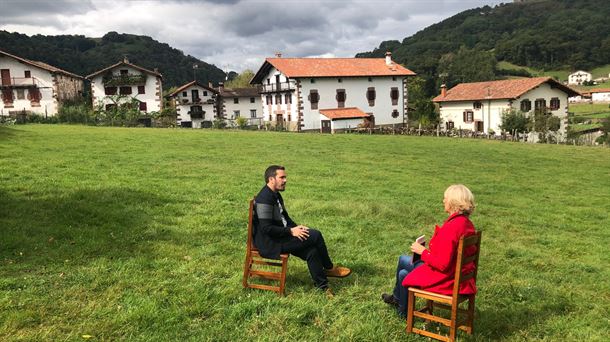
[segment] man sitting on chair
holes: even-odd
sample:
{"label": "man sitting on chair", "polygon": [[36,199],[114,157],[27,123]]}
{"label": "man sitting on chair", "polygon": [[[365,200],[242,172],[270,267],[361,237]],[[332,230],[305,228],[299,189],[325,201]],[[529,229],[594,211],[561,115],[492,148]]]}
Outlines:
{"label": "man sitting on chair", "polygon": [[297,225],[289,216],[280,192],[285,190],[286,182],[286,174],[284,166],[272,165],[266,169],[264,176],[266,184],[255,198],[256,206],[256,218],[254,222],[254,245],[258,248],[260,255],[266,258],[279,259],[280,253],[289,253],[307,261],[310,274],[317,288],[325,291],[331,296],[327,277],[346,277],[352,272],[349,268],[334,266],[329,256],[325,242],[320,231],[301,225]]}

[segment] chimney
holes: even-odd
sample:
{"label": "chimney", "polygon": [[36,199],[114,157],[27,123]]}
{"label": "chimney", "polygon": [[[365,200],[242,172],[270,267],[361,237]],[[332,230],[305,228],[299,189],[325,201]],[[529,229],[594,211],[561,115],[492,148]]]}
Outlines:
{"label": "chimney", "polygon": [[209,88],[213,88],[213,84],[210,80],[208,83]]}
{"label": "chimney", "polygon": [[124,64],[125,63],[129,63],[129,61],[126,55],[125,55],[123,59]]}
{"label": "chimney", "polygon": [[387,66],[388,64],[388,66],[392,64],[392,58],[391,60],[392,53],[389,51],[387,51],[385,55],[385,61]]}
{"label": "chimney", "polygon": [[442,97],[446,97],[447,90],[445,89],[447,88],[445,84],[442,84],[441,87],[441,95]]}
{"label": "chimney", "polygon": [[280,52],[276,52],[275,55],[276,58],[281,58],[282,57],[282,53]]}

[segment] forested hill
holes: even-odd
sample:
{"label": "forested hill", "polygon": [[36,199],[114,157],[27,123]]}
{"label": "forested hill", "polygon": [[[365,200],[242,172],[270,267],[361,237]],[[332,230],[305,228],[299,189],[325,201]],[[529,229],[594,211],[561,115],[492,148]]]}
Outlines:
{"label": "forested hill", "polygon": [[53,36],[35,35],[30,37],[23,34],[0,31],[0,49],[18,56],[47,63],[65,70],[84,76],[121,61],[126,55],[130,62],[151,70],[157,67],[164,79],[164,88],[181,85],[193,80],[193,63],[198,65],[196,72],[197,80],[206,83],[210,81],[217,83],[225,80],[225,74],[221,69],[200,60],[168,45],[154,40],[150,37],[110,32],[100,38],[88,38],[81,35],[63,35]]}
{"label": "forested hill", "polygon": [[[485,58],[485,53],[478,54],[473,52],[485,52],[498,61],[506,61],[519,65],[546,70],[567,69],[565,70],[588,69],[610,63],[610,0],[528,0],[524,2],[503,4],[493,7],[486,6],[465,11],[429,27],[402,41],[384,41],[372,52],[360,53],[356,57],[382,57],[386,51],[391,51],[395,60],[427,78],[429,86],[438,84],[437,77],[439,73],[449,78],[448,83],[460,81],[475,81],[477,72],[456,70],[449,65],[458,55],[461,48],[465,59],[475,56],[481,60],[464,63],[479,67],[488,62]],[[489,72],[485,72],[477,78],[489,78]],[[494,68],[492,74],[499,76]]]}

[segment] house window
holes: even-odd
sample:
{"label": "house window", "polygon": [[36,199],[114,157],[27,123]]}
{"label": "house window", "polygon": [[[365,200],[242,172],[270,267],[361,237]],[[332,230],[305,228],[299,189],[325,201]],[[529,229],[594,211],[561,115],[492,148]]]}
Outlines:
{"label": "house window", "polygon": [[147,103],[145,102],[139,102],[139,110],[145,112],[147,111]]}
{"label": "house window", "polygon": [[545,111],[546,109],[546,100],[542,98],[540,98],[535,100],[535,111],[538,112]]}
{"label": "house window", "polygon": [[255,103],[255,98],[253,97],[250,98],[250,103]]}
{"label": "house window", "polygon": [[145,94],[145,86],[138,86],[138,94]]}
{"label": "house window", "polygon": [[390,92],[391,102],[392,100],[392,105],[397,105],[398,103],[399,95],[399,91],[397,87],[392,87]]}
{"label": "house window", "polygon": [[315,89],[311,89],[313,90],[310,90],[309,100],[311,103],[311,109],[318,109],[319,95],[317,90]]}
{"label": "house window", "polygon": [[369,106],[373,107],[375,103],[376,93],[375,88],[373,87],[369,87],[367,90],[366,97],[368,101]]}
{"label": "house window", "polygon": [[24,89],[16,89],[17,99],[21,99],[21,100],[25,99],[25,96]]}
{"label": "house window", "polygon": [[267,84],[270,85],[270,80],[269,77],[267,80]]}
{"label": "house window", "polygon": [[233,113],[233,117],[236,118],[240,117],[240,110],[234,110]]}
{"label": "house window", "polygon": [[345,89],[337,89],[336,92],[336,97],[337,103],[339,108],[343,108],[345,107],[346,95]]}
{"label": "house window", "polygon": [[207,91],[203,91],[203,95],[202,96],[206,97],[208,95]]}
{"label": "house window", "polygon": [[520,110],[523,112],[529,112],[531,109],[531,102],[529,99],[525,99],[521,101],[520,106]]}
{"label": "house window", "polygon": [[469,123],[474,121],[474,114],[472,110],[465,110],[463,113],[463,120],[465,123]]}
{"label": "house window", "polygon": [[184,91],[183,93],[182,91],[182,96],[185,97],[187,97],[188,96],[186,91]]}
{"label": "house window", "polygon": [[104,87],[105,96],[106,95],[116,95],[117,91],[117,87]]}
{"label": "house window", "polygon": [[111,111],[115,109],[116,109],[116,105],[114,104],[106,104],[105,106],[105,110],[107,111]]}
{"label": "house window", "polygon": [[126,69],[122,69],[121,71],[120,69],[120,74],[121,76],[128,75],[128,70]]}
{"label": "house window", "polygon": [[310,79],[310,83],[314,84],[315,83],[315,79],[311,78],[313,79]]}
{"label": "house window", "polygon": [[37,88],[30,88],[28,91],[28,99],[32,102],[40,102],[40,101],[42,97],[40,90]]}
{"label": "house window", "polygon": [[256,118],[257,116],[256,109],[251,109],[250,112],[250,117],[252,118]]}
{"label": "house window", "polygon": [[480,101],[477,101],[473,102],[473,108],[476,109],[481,109],[482,107],[482,103]]}
{"label": "house window", "polygon": [[275,99],[276,104],[282,104],[282,95],[280,94],[276,94]]}
{"label": "house window", "polygon": [[124,87],[120,87],[119,93],[122,95],[128,95],[132,94],[132,88],[131,86],[128,86]]}
{"label": "house window", "polygon": [[189,112],[191,119],[204,119],[204,114],[206,113],[202,110],[202,106],[191,106],[190,108],[190,112]]}
{"label": "house window", "polygon": [[271,105],[272,103],[272,97],[271,95],[267,95],[266,98],[266,103],[267,105]]}
{"label": "house window", "polygon": [[560,106],[560,102],[559,98],[555,97],[550,99],[550,109],[553,110],[558,110]]}
{"label": "house window", "polygon": [[238,104],[239,102],[239,98],[234,98],[233,100],[234,104]]}
{"label": "house window", "polygon": [[198,89],[192,89],[191,92],[192,102],[196,102],[194,103],[200,102],[199,94]]}
{"label": "house window", "polygon": [[396,81],[397,80],[396,76],[393,76],[392,79],[392,81]]}
{"label": "house window", "polygon": [[391,116],[393,117],[391,118],[396,118],[394,119],[398,118],[399,114],[398,110],[394,109],[392,112]]}
{"label": "house window", "polygon": [[291,93],[286,93],[285,96],[285,103],[287,104],[291,104],[292,102],[292,97]]}
{"label": "house window", "polygon": [[373,78],[372,77],[368,77],[368,82],[372,82],[373,80]]}
{"label": "house window", "polygon": [[338,78],[338,83],[342,83],[342,78]]}
{"label": "house window", "polygon": [[453,129],[454,127],[454,122],[452,121],[447,121],[446,124],[446,129],[449,130]]}
{"label": "house window", "polygon": [[31,78],[31,72],[29,70],[25,70],[24,73],[24,77],[27,78]]}

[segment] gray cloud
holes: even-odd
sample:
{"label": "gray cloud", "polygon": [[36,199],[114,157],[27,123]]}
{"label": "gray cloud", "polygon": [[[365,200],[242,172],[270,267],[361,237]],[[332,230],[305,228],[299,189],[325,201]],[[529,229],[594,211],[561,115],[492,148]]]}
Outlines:
{"label": "gray cloud", "polygon": [[92,37],[99,37],[110,31],[147,35],[196,57],[227,70],[257,69],[265,58],[280,50],[287,57],[327,56],[350,57],[359,52],[372,50],[385,40],[401,40],[428,26],[466,9],[497,4],[503,1],[495,0],[437,0],[431,1],[401,0],[324,0],[196,0],[146,1],[90,0],[84,1],[0,0],[0,29],[30,34],[82,34]]}

